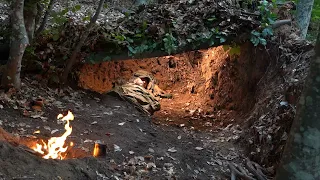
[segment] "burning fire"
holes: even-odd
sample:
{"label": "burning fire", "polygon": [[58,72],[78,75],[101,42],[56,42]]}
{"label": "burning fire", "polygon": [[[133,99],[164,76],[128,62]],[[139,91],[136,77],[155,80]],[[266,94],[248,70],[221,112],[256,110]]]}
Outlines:
{"label": "burning fire", "polygon": [[[69,146],[64,147],[66,138],[70,135],[72,131],[72,127],[69,126],[71,120],[74,120],[74,116],[73,116],[72,112],[68,111],[68,113],[65,117],[61,114],[58,115],[57,118],[58,119],[62,120],[64,122],[66,121],[65,128],[66,132],[61,136],[59,137],[53,137],[49,139],[47,144],[43,141],[42,140],[42,145],[40,144],[36,144],[36,146],[32,148],[34,151],[39,152],[39,153],[44,155],[43,158],[46,159],[61,159],[61,160],[65,158],[65,155],[62,155],[67,151],[68,147]],[[70,146],[73,146],[73,144],[71,141]]]}

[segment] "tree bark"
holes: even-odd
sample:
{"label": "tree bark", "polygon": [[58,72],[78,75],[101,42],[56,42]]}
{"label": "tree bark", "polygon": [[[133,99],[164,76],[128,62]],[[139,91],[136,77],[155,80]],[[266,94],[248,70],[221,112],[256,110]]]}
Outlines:
{"label": "tree bark", "polygon": [[12,6],[13,10],[11,16],[12,33],[11,38],[11,43],[9,59],[7,63],[7,67],[2,77],[2,79],[1,83],[4,88],[12,87],[12,86],[19,90],[21,86],[20,72],[21,70],[21,63],[22,59],[25,49],[29,42],[26,30],[24,23],[23,11],[24,7],[24,0],[14,0]]}
{"label": "tree bark", "polygon": [[64,70],[62,77],[60,78],[60,82],[61,84],[65,84],[67,80],[69,74],[72,68],[76,61],[77,56],[88,36],[91,30],[91,29],[96,22],[101,11],[103,7],[105,0],[100,0],[98,7],[94,15],[91,19],[89,23],[85,32],[84,31],[80,39],[80,40],[76,46],[74,51],[73,52],[71,57],[67,62],[67,64]]}
{"label": "tree bark", "polygon": [[50,15],[54,4],[55,4],[56,0],[50,0],[48,7],[43,18],[39,27],[36,32],[37,37],[43,30],[44,30],[47,23],[48,19]]}
{"label": "tree bark", "polygon": [[305,39],[307,34],[310,20],[312,11],[313,3],[314,5],[314,0],[299,0],[298,4],[297,5],[297,22],[301,32],[301,34],[300,36],[304,39]]}
{"label": "tree bark", "polygon": [[311,180],[320,179],[320,119],[319,121],[320,113],[320,28],[315,49],[316,54],[311,63],[310,72],[307,78],[304,90],[301,96],[297,109],[297,113],[292,125],[290,133],[283,155],[281,165],[277,172],[276,179],[279,180],[288,179]]}
{"label": "tree bark", "polygon": [[35,28],[36,24],[35,19],[36,21],[37,11],[37,0],[25,0],[24,5],[24,18],[25,26],[29,40],[29,42],[33,42],[32,41],[34,37]]}

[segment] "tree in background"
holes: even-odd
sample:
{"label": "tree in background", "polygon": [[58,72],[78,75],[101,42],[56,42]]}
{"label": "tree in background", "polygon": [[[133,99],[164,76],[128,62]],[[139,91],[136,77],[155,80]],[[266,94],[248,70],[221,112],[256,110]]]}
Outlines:
{"label": "tree in background", "polygon": [[[7,89],[8,88],[13,87],[19,90],[21,86],[21,81],[20,77],[21,65],[22,60],[26,47],[31,43],[34,38],[37,26],[43,10],[41,7],[44,3],[40,0],[15,0],[11,2],[10,1],[12,9],[10,17],[11,21],[11,27],[12,31],[10,41],[10,51],[6,69],[2,75],[1,84],[2,87]],[[38,30],[37,29],[38,34],[42,31],[47,21],[48,15],[51,10],[53,4],[56,0],[50,0],[48,9],[44,17]]]}
{"label": "tree in background", "polygon": [[297,6],[297,22],[299,27],[301,31],[301,37],[305,39],[307,34],[310,21],[311,17],[312,10],[314,2],[314,0],[299,0]]}
{"label": "tree in background", "polygon": [[8,60],[6,69],[2,77],[1,84],[4,88],[12,87],[12,86],[16,88],[16,89],[20,89],[21,85],[20,73],[21,69],[21,63],[24,52],[29,42],[28,36],[26,30],[24,20],[24,0],[13,0],[12,2],[11,25],[12,30],[11,37],[11,44],[9,58]]}
{"label": "tree in background", "polygon": [[297,109],[297,113],[292,125],[290,133],[283,155],[281,165],[277,173],[276,179],[279,180],[288,179],[311,180],[320,179],[320,120],[319,122],[320,114],[320,27],[319,29],[315,50],[316,54],[311,63],[310,71],[306,81],[305,88],[301,96]]}
{"label": "tree in background", "polygon": [[91,31],[92,28],[96,22],[103,7],[105,0],[100,0],[99,3],[99,4],[94,15],[93,16],[90,20],[89,24],[88,24],[86,29],[81,36],[80,40],[76,46],[72,54],[70,59],[67,61],[66,66],[62,75],[60,78],[60,82],[61,84],[65,84],[67,80],[69,74],[73,66],[76,62],[77,60],[77,56],[81,49],[81,48],[86,40]]}

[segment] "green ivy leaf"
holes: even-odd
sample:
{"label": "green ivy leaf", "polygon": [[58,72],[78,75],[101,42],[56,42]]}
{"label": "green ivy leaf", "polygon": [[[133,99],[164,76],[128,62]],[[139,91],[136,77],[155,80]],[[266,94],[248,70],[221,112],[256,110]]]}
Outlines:
{"label": "green ivy leaf", "polygon": [[102,61],[110,61],[111,59],[111,57],[109,56],[107,56],[103,58]]}
{"label": "green ivy leaf", "polygon": [[213,17],[206,19],[211,22],[212,21],[216,20],[217,19],[214,15]]}
{"label": "green ivy leaf", "polygon": [[138,52],[134,49],[132,48],[134,47],[128,46],[129,51],[133,54],[136,54]]}
{"label": "green ivy leaf", "polygon": [[224,37],[220,37],[220,43],[222,43],[226,42],[226,38]]}
{"label": "green ivy leaf", "polygon": [[260,36],[262,34],[254,30],[250,33],[255,36]]}
{"label": "green ivy leaf", "polygon": [[90,19],[90,17],[88,16],[86,16],[81,20],[85,21],[89,21]]}
{"label": "green ivy leaf", "polygon": [[259,43],[259,39],[255,36],[251,36],[250,41],[254,44],[252,45],[257,46]]}
{"label": "green ivy leaf", "polygon": [[153,50],[154,49],[157,47],[157,43],[153,43],[151,46]]}
{"label": "green ivy leaf", "polygon": [[126,38],[127,42],[132,43],[134,42],[133,39],[132,39],[128,37]]}
{"label": "green ivy leaf", "polygon": [[115,36],[116,39],[120,41],[124,41],[125,39],[126,38],[122,35],[119,35]]}
{"label": "green ivy leaf", "polygon": [[259,38],[259,42],[263,45],[266,46],[267,42],[266,39],[262,38]]}
{"label": "green ivy leaf", "polygon": [[272,25],[273,24],[276,22],[271,18],[268,18],[268,23]]}
{"label": "green ivy leaf", "polygon": [[70,9],[66,8],[61,11],[61,15],[65,15],[69,10]]}
{"label": "green ivy leaf", "polygon": [[211,39],[209,42],[209,46],[213,46],[215,43],[214,39]]}
{"label": "green ivy leaf", "polygon": [[135,37],[140,38],[144,35],[140,34],[135,34],[134,38]]}
{"label": "green ivy leaf", "polygon": [[142,29],[145,30],[147,29],[147,22],[145,20],[142,25]]}
{"label": "green ivy leaf", "polygon": [[262,32],[262,36],[265,37],[270,36],[268,35],[273,35],[272,29],[270,28],[265,28]]}
{"label": "green ivy leaf", "polygon": [[81,5],[77,5],[73,7],[75,8],[74,9],[77,11],[79,11],[81,9]]}
{"label": "green ivy leaf", "polygon": [[56,34],[53,34],[52,39],[53,37],[53,41],[57,41],[60,37],[58,33],[54,33]]}

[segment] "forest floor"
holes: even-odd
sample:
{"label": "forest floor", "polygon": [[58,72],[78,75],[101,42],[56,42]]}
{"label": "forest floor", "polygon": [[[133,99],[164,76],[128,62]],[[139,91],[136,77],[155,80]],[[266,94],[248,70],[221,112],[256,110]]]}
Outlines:
{"label": "forest floor", "polygon": [[[65,160],[48,160],[5,142],[1,142],[0,155],[1,168],[0,175],[1,179],[128,179],[141,177],[143,179],[189,179],[226,179],[230,174],[228,166],[229,161],[239,164],[245,162],[242,146],[232,143],[239,139],[241,130],[238,126],[231,124],[226,128],[218,128],[210,133],[194,131],[184,127],[170,127],[151,124],[151,118],[140,113],[130,104],[115,97],[99,95],[77,90],[67,89],[64,93],[40,86],[37,81],[30,79],[25,79],[22,91],[11,95],[2,93],[2,107],[0,111],[1,119],[1,126],[6,130],[19,137],[19,142],[33,141],[40,138],[45,139],[59,135],[64,132],[63,125],[57,123],[56,116],[60,113],[70,109],[76,117],[71,123],[73,130],[71,136],[66,140],[74,142],[73,150],[68,153],[75,158],[69,158]],[[107,155],[103,158],[92,158],[93,149],[95,140],[99,140],[107,144]],[[45,105],[41,112],[36,112],[32,110],[25,111],[31,99],[41,97],[45,100]],[[36,130],[40,130],[40,134],[34,134]]]}

